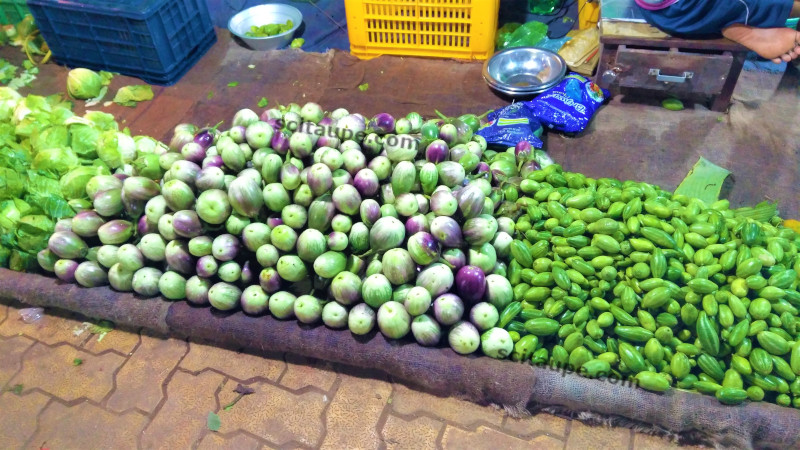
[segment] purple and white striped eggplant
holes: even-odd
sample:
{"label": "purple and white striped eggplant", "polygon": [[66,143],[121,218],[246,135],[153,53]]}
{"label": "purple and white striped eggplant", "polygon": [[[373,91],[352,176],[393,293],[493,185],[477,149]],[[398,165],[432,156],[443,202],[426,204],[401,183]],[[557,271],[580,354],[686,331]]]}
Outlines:
{"label": "purple and white striped eggplant", "polygon": [[353,183],[355,187],[363,197],[371,197],[377,194],[380,188],[380,183],[378,177],[372,169],[368,168],[363,168],[356,173],[354,177]]}
{"label": "purple and white striped eggplant", "polygon": [[102,244],[117,245],[128,242],[132,237],[136,227],[129,221],[119,219],[115,219],[103,224],[97,231],[97,236]]}
{"label": "purple and white striped eggplant", "polygon": [[307,174],[307,183],[315,197],[318,197],[330,191],[333,186],[333,178],[331,168],[322,163],[318,163],[311,166]]}
{"label": "purple and white striped eggplant", "polygon": [[466,220],[462,229],[464,239],[470,246],[480,246],[493,240],[497,232],[498,226],[498,221],[492,216],[487,214],[483,214]]}
{"label": "purple and white striped eggplant", "polygon": [[384,274],[394,285],[400,285],[408,283],[414,279],[416,272],[416,266],[408,251],[402,248],[391,248],[384,253],[382,260],[382,265]]}
{"label": "purple and white striped eggplant", "polygon": [[433,305],[434,316],[439,323],[445,326],[453,325],[459,322],[463,317],[465,310],[465,306],[463,301],[458,295],[451,293],[446,293],[434,298]]}
{"label": "purple and white striped eggplant", "polygon": [[441,139],[437,139],[430,143],[427,147],[425,152],[426,160],[430,162],[436,164],[448,160],[450,155],[450,150],[447,144]]}
{"label": "purple and white striped eggplant", "polygon": [[438,260],[440,256],[441,247],[438,241],[429,233],[421,231],[410,236],[408,240],[407,247],[408,251],[415,263],[426,266]]}
{"label": "purple and white striped eggplant", "polygon": [[264,199],[261,188],[257,182],[250,177],[238,176],[228,187],[228,199],[231,207],[236,213],[249,218],[257,217],[261,210],[264,204]]}
{"label": "purple and white striped eggplant", "polygon": [[187,243],[180,240],[172,240],[167,245],[165,249],[165,255],[166,261],[170,269],[183,274],[191,274],[195,273],[196,267],[196,258],[193,257],[189,251]]}
{"label": "purple and white striped eggplant", "polygon": [[360,302],[362,298],[362,282],[360,277],[354,273],[347,271],[343,271],[336,275],[332,280],[329,289],[332,296],[336,301],[344,305],[351,305]]}
{"label": "purple and white striped eggplant", "polygon": [[431,234],[445,247],[457,248],[465,244],[462,236],[462,231],[457,221],[450,217],[446,216],[438,216],[432,220],[430,226]]}
{"label": "purple and white striped eggplant", "polygon": [[389,216],[379,218],[370,230],[370,247],[374,252],[379,252],[399,247],[405,239],[405,226],[396,218]]}
{"label": "purple and white striped eggplant", "polygon": [[476,266],[469,265],[465,265],[458,270],[455,277],[455,282],[456,290],[463,300],[471,304],[479,302],[484,296],[486,289],[485,273],[482,269]]}
{"label": "purple and white striped eggplant", "polygon": [[72,227],[71,231],[82,237],[92,237],[96,236],[99,228],[106,223],[106,220],[101,217],[98,213],[92,210],[85,211],[81,211],[72,218]]}
{"label": "purple and white striped eggplant", "polygon": [[241,244],[238,237],[231,234],[223,234],[214,238],[212,242],[212,254],[218,261],[230,261],[236,258],[241,248]]}
{"label": "purple and white striped eggplant", "polygon": [[428,219],[425,215],[421,214],[416,214],[406,219],[405,227],[407,236],[411,236],[419,232],[424,232],[428,233],[430,231],[430,227]]}
{"label": "purple and white striped eggplant", "polygon": [[177,236],[190,239],[198,236],[203,232],[203,228],[199,215],[193,210],[183,210],[173,213],[173,228]]}
{"label": "purple and white striped eggplant", "polygon": [[442,260],[448,267],[457,272],[460,269],[467,264],[467,257],[465,253],[459,248],[447,248],[442,253]]}
{"label": "purple and white striped eggplant", "polygon": [[430,294],[433,299],[445,293],[450,291],[454,283],[454,277],[453,272],[449,267],[442,263],[433,263],[425,268],[417,275],[416,286],[420,286],[426,289]]}

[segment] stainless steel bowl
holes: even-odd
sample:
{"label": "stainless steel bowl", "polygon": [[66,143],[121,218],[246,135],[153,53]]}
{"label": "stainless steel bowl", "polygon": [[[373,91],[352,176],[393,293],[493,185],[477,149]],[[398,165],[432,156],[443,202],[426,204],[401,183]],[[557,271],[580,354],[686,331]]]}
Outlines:
{"label": "stainless steel bowl", "polygon": [[503,50],[495,54],[483,64],[483,77],[489,86],[501,92],[511,96],[520,96],[540,93],[559,83],[567,73],[567,64],[561,56],[554,52],[548,50],[532,47],[516,47]]}
{"label": "stainless steel bowl", "polygon": [[[263,4],[246,9],[234,15],[229,21],[228,26],[229,30],[249,47],[254,50],[272,50],[281,48],[289,44],[295,32],[302,22],[303,17],[301,12],[295,7],[284,4]],[[294,23],[292,29],[277,35],[266,37],[249,37],[245,34],[254,26],[261,26],[276,23],[283,24],[290,20]]]}

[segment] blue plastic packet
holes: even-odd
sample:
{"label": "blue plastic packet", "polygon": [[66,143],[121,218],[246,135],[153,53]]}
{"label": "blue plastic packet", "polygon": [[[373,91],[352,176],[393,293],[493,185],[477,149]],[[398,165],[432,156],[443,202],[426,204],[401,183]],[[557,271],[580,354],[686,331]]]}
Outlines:
{"label": "blue plastic packet", "polygon": [[487,124],[475,133],[486,139],[488,145],[512,147],[521,141],[528,141],[532,147],[542,149],[543,143],[539,137],[543,130],[541,123],[521,101],[491,112],[487,116]]}
{"label": "blue plastic packet", "polygon": [[569,74],[560,83],[541,94],[533,100],[526,102],[526,106],[539,121],[547,128],[566,133],[579,133],[584,130],[598,109],[610,95],[609,91],[601,88],[590,80],[578,74]]}

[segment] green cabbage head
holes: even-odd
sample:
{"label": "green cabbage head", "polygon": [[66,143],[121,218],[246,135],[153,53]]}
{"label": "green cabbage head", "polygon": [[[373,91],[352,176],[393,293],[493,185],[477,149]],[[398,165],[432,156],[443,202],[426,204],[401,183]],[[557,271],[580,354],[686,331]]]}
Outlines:
{"label": "green cabbage head", "polygon": [[103,85],[103,79],[97,72],[84,68],[74,68],[68,73],[67,84],[68,91],[71,97],[78,99],[92,99],[99,95]]}

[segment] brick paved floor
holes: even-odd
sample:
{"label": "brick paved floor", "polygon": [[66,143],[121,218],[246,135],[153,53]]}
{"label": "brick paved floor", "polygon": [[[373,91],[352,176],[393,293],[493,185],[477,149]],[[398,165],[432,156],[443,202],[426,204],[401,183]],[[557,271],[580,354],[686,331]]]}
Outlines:
{"label": "brick paved floor", "polygon": [[[504,411],[450,398],[441,398],[411,389],[382,375],[284,354],[254,355],[183,340],[153,336],[143,331],[115,329],[104,335],[94,334],[82,317],[51,310],[39,321],[30,325],[21,320],[18,305],[0,305],[0,448],[23,449],[215,449],[312,448],[339,449],[485,449],[596,449],[600,448],[655,449],[676,448],[675,443],[622,428],[599,428],[543,413],[521,419],[510,418]],[[207,421],[210,411],[220,416],[220,430],[210,432]],[[240,397],[234,390],[241,384],[254,392]]]}

